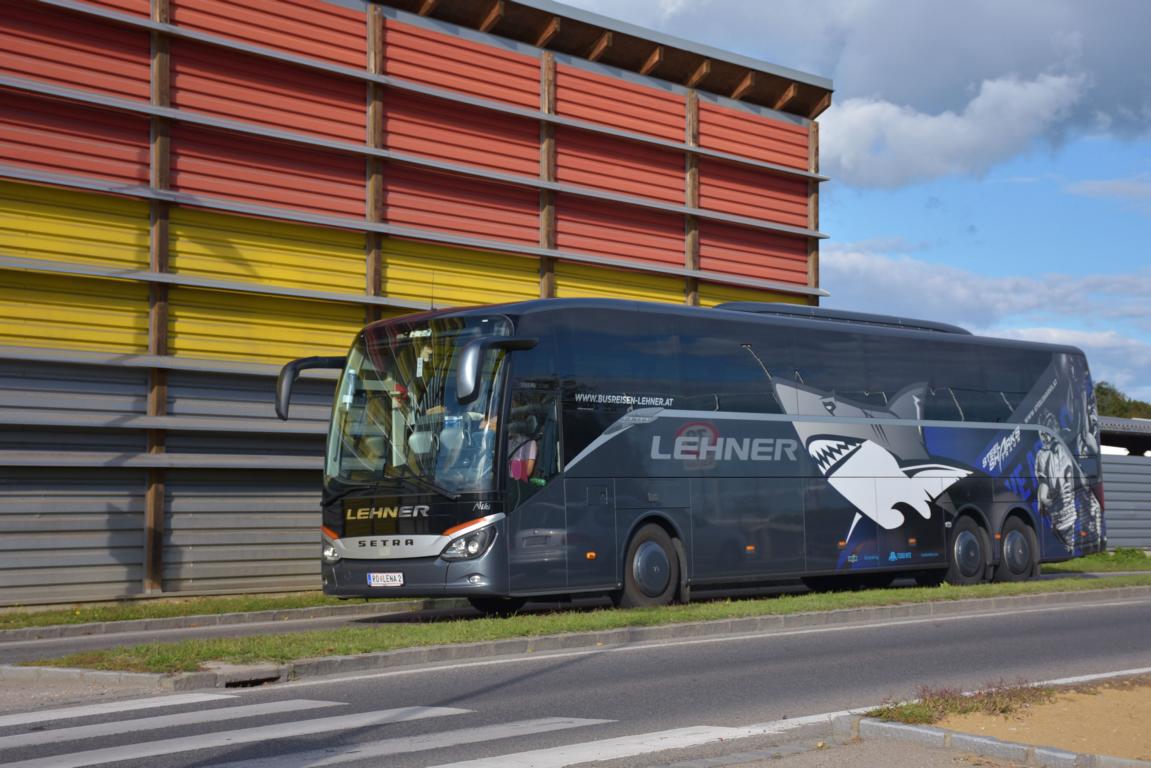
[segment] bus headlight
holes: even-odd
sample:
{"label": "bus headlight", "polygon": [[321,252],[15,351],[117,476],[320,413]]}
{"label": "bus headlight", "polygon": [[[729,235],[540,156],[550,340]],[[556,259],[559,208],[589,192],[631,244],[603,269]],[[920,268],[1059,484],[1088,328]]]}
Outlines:
{"label": "bus headlight", "polygon": [[493,526],[486,526],[452,540],[442,552],[440,557],[446,560],[458,560],[475,559],[486,553],[495,537]]}
{"label": "bus headlight", "polygon": [[339,561],[341,558],[333,543],[325,537],[322,540],[322,559],[325,564],[333,564]]}

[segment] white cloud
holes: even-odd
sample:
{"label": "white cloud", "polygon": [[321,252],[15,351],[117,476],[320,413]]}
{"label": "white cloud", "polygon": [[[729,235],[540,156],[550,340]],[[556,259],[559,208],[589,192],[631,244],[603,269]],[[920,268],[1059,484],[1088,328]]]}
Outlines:
{"label": "white cloud", "polygon": [[1107,0],[1093,4],[1079,0],[874,0],[654,0],[567,0],[575,5],[784,66],[831,77],[836,85],[835,106],[827,116],[825,138],[835,146],[824,150],[830,173],[858,186],[887,186],[950,174],[981,174],[993,165],[1031,148],[1038,137],[1056,142],[1093,132],[1128,138],[1147,136],[1151,120],[1151,46],[1146,45],[1146,30],[1151,28],[1151,3],[1144,0]]}
{"label": "white cloud", "polygon": [[935,264],[906,255],[895,256],[856,245],[825,248],[821,254],[821,284],[832,294],[824,306],[922,318],[954,323],[980,334],[1076,345],[1086,352],[1096,380],[1109,380],[1134,397],[1151,401],[1151,325],[1146,307],[1151,306],[1151,269],[1135,274],[1103,274],[1076,276],[1054,274],[999,277],[981,276],[957,267]]}
{"label": "white cloud", "polygon": [[1087,197],[1118,200],[1135,210],[1151,214],[1151,177],[1144,175],[1134,177],[1077,181],[1064,185],[1064,190],[1072,194]]}
{"label": "white cloud", "polygon": [[931,115],[884,101],[862,98],[850,99],[829,109],[822,120],[821,153],[825,169],[834,177],[852,185],[892,187],[946,175],[981,175],[998,163],[1020,153],[1062,121],[1084,92],[1084,77],[1043,75],[1029,82],[1010,78],[983,82],[974,98],[960,112],[948,111]]}

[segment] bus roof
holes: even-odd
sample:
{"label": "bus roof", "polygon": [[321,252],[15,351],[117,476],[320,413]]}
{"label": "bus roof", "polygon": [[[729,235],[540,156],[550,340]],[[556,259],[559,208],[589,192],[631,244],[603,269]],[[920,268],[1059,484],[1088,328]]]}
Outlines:
{"label": "bus roof", "polygon": [[499,304],[444,308],[382,320],[371,325],[381,325],[396,320],[414,321],[438,317],[501,314],[515,319],[535,315],[579,313],[610,310],[632,312],[649,316],[678,317],[695,319],[718,318],[742,324],[817,329],[899,338],[913,337],[941,343],[973,344],[1061,352],[1083,356],[1083,351],[1073,346],[975,335],[958,326],[895,316],[851,312],[794,305],[795,310],[784,309],[787,305],[747,302],[734,302],[711,307],[703,307],[607,298],[552,298]]}

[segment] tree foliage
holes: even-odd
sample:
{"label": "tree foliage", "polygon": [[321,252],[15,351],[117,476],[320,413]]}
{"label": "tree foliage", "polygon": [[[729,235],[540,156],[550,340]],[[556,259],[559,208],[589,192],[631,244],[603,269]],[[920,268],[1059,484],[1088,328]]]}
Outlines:
{"label": "tree foliage", "polygon": [[1095,385],[1095,393],[1098,411],[1100,415],[1122,418],[1151,418],[1151,403],[1131,398],[1106,381],[1101,381]]}

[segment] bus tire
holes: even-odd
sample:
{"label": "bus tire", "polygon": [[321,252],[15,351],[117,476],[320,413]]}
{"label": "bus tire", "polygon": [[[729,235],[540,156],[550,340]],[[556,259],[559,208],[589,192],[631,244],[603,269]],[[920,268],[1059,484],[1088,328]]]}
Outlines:
{"label": "bus tire", "polygon": [[522,598],[476,597],[469,597],[468,600],[473,608],[489,617],[508,617],[520,611],[526,603],[526,599]]}
{"label": "bus tire", "polygon": [[1038,548],[1036,536],[1031,527],[1018,517],[1012,516],[1007,519],[1004,525],[999,546],[999,562],[995,569],[994,580],[1001,582],[1010,582],[1027,580],[1035,574],[1038,557]]}
{"label": "bus tire", "polygon": [[639,528],[628,544],[624,568],[623,588],[614,599],[618,607],[627,608],[661,606],[670,604],[680,586],[680,565],[671,536],[660,525],[649,523]]}
{"label": "bus tire", "polygon": [[954,585],[968,585],[980,583],[986,580],[987,568],[991,551],[987,532],[971,516],[962,516],[956,520],[952,528],[948,549],[948,560],[949,566],[945,577],[947,582]]}

